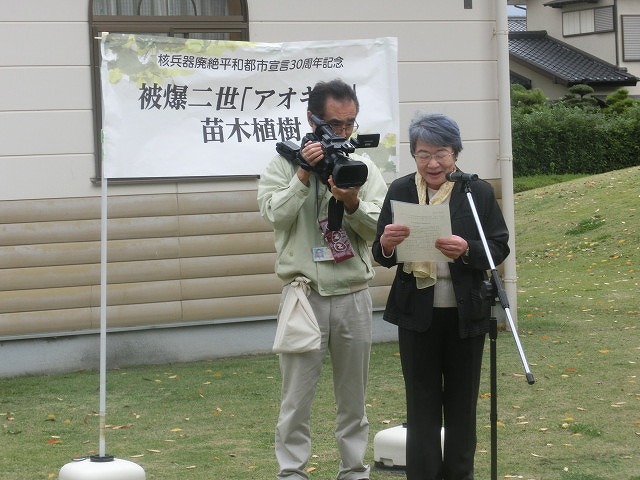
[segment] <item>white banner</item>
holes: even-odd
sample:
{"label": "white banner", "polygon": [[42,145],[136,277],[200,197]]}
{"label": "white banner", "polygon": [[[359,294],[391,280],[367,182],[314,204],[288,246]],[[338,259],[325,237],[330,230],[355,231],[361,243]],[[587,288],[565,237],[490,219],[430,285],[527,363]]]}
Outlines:
{"label": "white banner", "polygon": [[259,43],[182,39],[144,35],[108,34],[102,38],[103,175],[107,178],[199,177],[206,176],[255,176],[260,174],[276,153],[275,144],[288,139],[297,144],[310,129],[306,116],[308,94],[317,81],[340,78],[355,88],[360,104],[358,133],[380,133],[380,147],[370,149],[358,149],[357,153],[369,155],[383,171],[396,171],[399,125],[397,75],[397,38],[385,38],[358,40],[281,43]]}

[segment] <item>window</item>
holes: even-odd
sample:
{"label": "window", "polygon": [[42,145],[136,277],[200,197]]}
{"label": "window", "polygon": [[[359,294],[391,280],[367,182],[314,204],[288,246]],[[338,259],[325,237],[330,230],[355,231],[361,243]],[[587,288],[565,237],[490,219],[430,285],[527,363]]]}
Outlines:
{"label": "window", "polygon": [[614,13],[613,6],[567,12],[563,12],[563,36],[570,36],[597,33],[610,32],[614,31]]}
{"label": "window", "polygon": [[215,40],[249,41],[247,0],[91,0],[90,5],[90,28],[92,39],[91,60],[94,91],[94,121],[96,128],[96,180],[101,178],[101,146],[99,141],[101,128],[100,53],[99,39],[103,32],[116,33],[129,33],[146,34]]}
{"label": "window", "polygon": [[623,55],[623,61],[640,61],[640,15],[627,15],[622,17],[622,33]]}

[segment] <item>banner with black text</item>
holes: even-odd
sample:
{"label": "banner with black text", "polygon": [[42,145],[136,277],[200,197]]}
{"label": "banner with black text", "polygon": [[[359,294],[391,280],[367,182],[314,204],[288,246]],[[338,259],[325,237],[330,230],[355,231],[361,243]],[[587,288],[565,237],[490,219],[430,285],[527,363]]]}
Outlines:
{"label": "banner with black text", "polygon": [[399,124],[397,74],[397,39],[392,37],[358,40],[263,43],[199,40],[144,35],[106,34],[101,41],[102,53],[101,78],[102,100],[103,176],[107,178],[125,178],[258,176],[276,153],[275,146],[278,141],[290,140],[298,144],[309,128],[306,112],[307,95],[317,81],[340,78],[355,88],[360,104],[358,133],[380,133],[380,145],[376,148],[360,149],[356,152],[370,156],[382,171],[396,172]]}

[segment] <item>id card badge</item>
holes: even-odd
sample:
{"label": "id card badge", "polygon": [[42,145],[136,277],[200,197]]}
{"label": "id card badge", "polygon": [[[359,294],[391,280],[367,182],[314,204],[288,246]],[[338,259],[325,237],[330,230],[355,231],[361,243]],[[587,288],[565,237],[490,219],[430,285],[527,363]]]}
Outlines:
{"label": "id card badge", "polygon": [[330,248],[328,247],[315,247],[312,249],[313,253],[313,260],[317,262],[333,260],[334,259]]}
{"label": "id card badge", "polygon": [[333,259],[336,263],[339,263],[355,256],[346,231],[341,226],[340,230],[332,231],[328,229],[328,220],[325,219],[320,222],[320,227],[323,234],[323,237],[327,244],[331,252]]}

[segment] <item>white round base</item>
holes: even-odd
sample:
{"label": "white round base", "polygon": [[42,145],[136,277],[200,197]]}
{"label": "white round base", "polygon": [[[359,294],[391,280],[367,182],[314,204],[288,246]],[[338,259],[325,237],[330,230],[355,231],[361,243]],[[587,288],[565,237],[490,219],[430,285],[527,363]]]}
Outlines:
{"label": "white round base", "polygon": [[139,465],[133,462],[116,458],[95,460],[91,458],[82,458],[71,462],[65,465],[61,468],[58,476],[59,480],[145,480],[146,476],[143,468]]}
{"label": "white round base", "polygon": [[[401,468],[406,467],[406,425],[399,425],[377,432],[374,437],[374,460],[377,465],[382,467],[397,468]],[[444,428],[441,429],[441,449],[444,453]]]}

